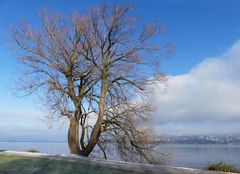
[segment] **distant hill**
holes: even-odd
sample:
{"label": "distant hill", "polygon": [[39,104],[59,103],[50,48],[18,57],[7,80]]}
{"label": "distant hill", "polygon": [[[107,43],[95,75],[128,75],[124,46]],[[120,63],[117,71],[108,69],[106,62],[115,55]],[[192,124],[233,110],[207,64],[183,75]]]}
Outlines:
{"label": "distant hill", "polygon": [[209,135],[191,135],[193,136],[187,135],[189,136],[160,136],[156,137],[155,141],[163,143],[172,144],[239,144],[240,146],[240,135],[221,136]]}

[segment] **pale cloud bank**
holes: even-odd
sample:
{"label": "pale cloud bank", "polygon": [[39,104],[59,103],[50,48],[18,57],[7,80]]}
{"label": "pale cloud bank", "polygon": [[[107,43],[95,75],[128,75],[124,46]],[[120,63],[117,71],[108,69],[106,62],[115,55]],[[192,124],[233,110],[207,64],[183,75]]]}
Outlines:
{"label": "pale cloud bank", "polygon": [[156,130],[158,133],[181,134],[205,134],[209,133],[214,134],[240,133],[240,42],[236,42],[230,49],[223,54],[219,56],[205,59],[191,70],[189,73],[175,76],[169,76],[169,79],[167,83],[167,89],[165,93],[157,90],[154,96],[154,103],[156,107],[155,116],[156,114]]}

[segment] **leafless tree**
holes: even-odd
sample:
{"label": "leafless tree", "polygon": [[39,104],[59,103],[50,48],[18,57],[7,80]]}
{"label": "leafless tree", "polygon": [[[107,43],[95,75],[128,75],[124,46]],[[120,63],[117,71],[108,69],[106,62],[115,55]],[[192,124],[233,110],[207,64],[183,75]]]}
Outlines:
{"label": "leafless tree", "polygon": [[154,147],[150,141],[153,136],[147,124],[151,118],[152,107],[148,95],[152,86],[165,80],[164,76],[159,72],[159,63],[165,52],[170,52],[172,47],[168,44],[161,45],[155,36],[157,36],[165,31],[165,28],[158,24],[147,24],[139,31],[140,25],[134,18],[128,16],[128,12],[131,8],[127,5],[119,5],[115,4],[110,8],[106,6],[101,6],[90,9],[84,16],[74,12],[69,18],[59,13],[52,14],[45,10],[41,11],[40,15],[42,26],[35,29],[28,24],[23,23],[16,28],[12,33],[14,39],[18,46],[19,60],[25,67],[18,85],[28,94],[36,93],[45,95],[46,103],[53,118],[68,118],[69,122],[68,139],[68,143],[71,153],[89,156],[96,147],[101,150],[104,157],[107,158],[109,150],[113,148],[124,160],[139,161],[146,161],[150,163],[154,163],[159,162],[161,155],[156,155]]}

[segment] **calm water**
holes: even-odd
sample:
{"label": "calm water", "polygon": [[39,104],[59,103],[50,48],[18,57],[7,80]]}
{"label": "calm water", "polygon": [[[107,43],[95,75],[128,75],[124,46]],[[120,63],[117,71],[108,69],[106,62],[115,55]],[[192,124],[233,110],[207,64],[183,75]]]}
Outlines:
{"label": "calm water", "polygon": [[175,166],[185,167],[198,168],[205,168],[210,164],[218,162],[224,162],[235,166],[236,167],[240,168],[240,145],[190,145],[192,144],[177,145],[173,144],[175,145],[165,145],[161,146],[162,151],[163,151],[168,154],[169,162],[168,164]]}
{"label": "calm water", "polygon": [[[168,165],[197,168],[205,168],[209,164],[219,162],[225,162],[233,165],[240,168],[240,145],[193,145],[185,144],[183,145],[161,145],[161,151],[167,154],[168,161]],[[55,154],[68,154],[69,152],[68,148],[67,143],[40,142],[0,142],[0,150],[13,150],[24,151],[33,148],[43,152]]]}

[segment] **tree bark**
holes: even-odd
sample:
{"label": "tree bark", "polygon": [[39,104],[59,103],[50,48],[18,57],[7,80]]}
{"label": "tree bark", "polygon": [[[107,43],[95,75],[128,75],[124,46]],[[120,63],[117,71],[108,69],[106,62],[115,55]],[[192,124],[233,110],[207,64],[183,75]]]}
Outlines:
{"label": "tree bark", "polygon": [[68,133],[68,145],[70,149],[71,154],[81,154],[81,152],[79,144],[79,125],[75,118],[71,118],[69,119],[70,121]]}

